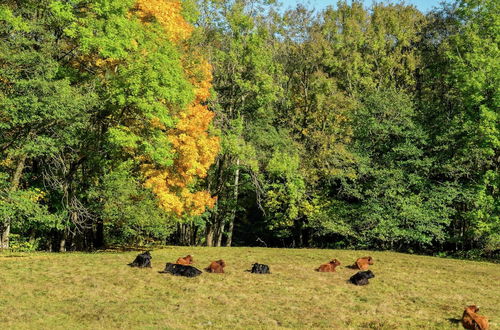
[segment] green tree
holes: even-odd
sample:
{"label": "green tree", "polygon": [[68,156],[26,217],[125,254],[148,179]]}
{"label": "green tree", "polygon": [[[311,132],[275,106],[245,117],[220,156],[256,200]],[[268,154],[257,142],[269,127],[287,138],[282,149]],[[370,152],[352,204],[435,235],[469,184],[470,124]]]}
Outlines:
{"label": "green tree", "polygon": [[499,250],[500,245],[499,234],[500,230],[499,209],[499,149],[500,143],[498,111],[500,78],[499,71],[499,5],[497,1],[461,1],[452,6],[431,14],[431,23],[426,31],[426,38],[423,50],[426,65],[422,80],[423,91],[421,101],[424,112],[425,127],[431,139],[430,154],[436,159],[431,176],[436,185],[444,183],[454,187],[454,206],[455,212],[450,228],[449,243],[453,244],[455,249],[483,248],[489,251]]}
{"label": "green tree", "polygon": [[[59,15],[51,15],[58,9],[50,6],[50,2],[25,1],[24,5],[13,10],[5,5],[0,6],[1,35],[0,42],[2,49],[0,56],[1,67],[0,72],[0,129],[2,133],[0,139],[0,148],[3,159],[0,170],[9,176],[10,186],[4,189],[1,197],[4,206],[11,205],[13,211],[17,216],[4,216],[1,224],[2,246],[7,248],[11,221],[22,216],[18,213],[24,210],[36,218],[35,214],[40,214],[38,221],[43,222],[41,214],[47,215],[46,207],[33,205],[36,200],[29,192],[35,189],[44,189],[39,178],[43,175],[49,176],[50,169],[36,174],[30,173],[30,181],[38,181],[26,185],[22,183],[26,167],[37,168],[71,149],[78,149],[80,141],[91,117],[91,109],[96,100],[90,84],[85,81],[79,84],[74,84],[75,77],[71,71],[65,71],[60,62],[68,51],[68,45],[59,39],[64,21]],[[71,169],[64,175],[67,180],[74,174]],[[21,205],[32,205],[31,207],[21,207]],[[72,160],[79,157],[73,154]]]}
{"label": "green tree", "polygon": [[203,45],[208,49],[214,70],[214,88],[216,95],[211,104],[216,114],[215,124],[221,132],[221,140],[222,149],[209,178],[210,189],[218,196],[217,206],[207,220],[207,230],[206,245],[222,245],[223,234],[226,233],[226,245],[231,245],[235,219],[240,206],[239,196],[243,194],[262,194],[260,172],[266,165],[275,149],[285,142],[286,134],[273,124],[276,116],[274,106],[282,92],[278,82],[281,77],[281,68],[274,60],[273,46],[269,32],[263,21],[268,1],[203,1],[201,7],[200,25],[204,30]]}
{"label": "green tree", "polygon": [[395,249],[406,249],[413,247],[422,249],[429,248],[432,244],[444,242],[449,216],[454,213],[450,207],[451,197],[444,187],[432,186],[426,177],[433,161],[424,154],[427,138],[417,119],[413,102],[402,90],[382,90],[366,95],[362,101],[362,105],[356,113],[354,140],[354,147],[361,158],[359,166],[358,177],[344,186],[346,195],[349,199],[351,222],[354,227],[361,245]]}
{"label": "green tree", "polygon": [[[171,136],[177,133],[179,121],[189,128],[185,122],[199,120],[196,116],[180,119],[202,90],[197,84],[202,80],[194,77],[200,73],[193,58],[187,59],[192,49],[180,43],[177,33],[185,37],[191,30],[179,12],[176,17],[176,29],[166,29],[161,14],[153,15],[134,1],[68,1],[44,0],[18,3],[8,1],[0,4],[0,44],[3,48],[0,58],[0,151],[2,158],[0,172],[9,185],[0,195],[5,216],[1,222],[2,242],[7,242],[11,223],[16,219],[39,217],[39,222],[45,217],[52,230],[45,234],[47,248],[56,240],[64,251],[67,242],[74,248],[89,248],[103,246],[105,229],[120,224],[123,233],[111,238],[110,243],[116,239],[138,241],[150,237],[164,239],[176,218],[157,208],[150,210],[148,221],[139,222],[136,215],[165,197],[156,191],[154,198],[140,186],[150,178],[151,168],[158,172],[171,168],[182,156],[182,150],[172,144]],[[121,222],[117,221],[117,204],[129,202],[127,210],[130,214]],[[192,167],[199,164],[183,164],[187,173],[194,173]],[[42,190],[43,198],[30,197],[36,189]],[[27,208],[29,198],[40,205],[35,213],[36,205]],[[164,4],[179,9],[176,1]],[[114,186],[119,194],[109,193]],[[58,221],[48,220],[53,215]],[[197,136],[206,137],[206,131]],[[135,195],[142,196],[134,202]]]}

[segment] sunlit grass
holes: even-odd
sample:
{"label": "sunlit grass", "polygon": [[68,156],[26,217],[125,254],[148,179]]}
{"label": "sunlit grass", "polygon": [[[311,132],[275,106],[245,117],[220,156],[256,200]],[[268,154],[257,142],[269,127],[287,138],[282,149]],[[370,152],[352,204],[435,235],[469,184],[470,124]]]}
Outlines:
{"label": "sunlit grass", "polygon": [[[38,253],[31,254],[11,253],[0,254],[0,328],[72,329],[127,328],[200,328],[204,327],[245,328],[291,327],[300,328],[369,328],[384,329],[407,328],[461,328],[455,320],[460,319],[465,305],[476,304],[481,306],[481,313],[489,318],[492,329],[500,327],[500,264],[447,259],[383,252],[301,249],[170,247],[152,251],[152,269],[137,269],[126,266],[139,252],[85,254],[81,253],[52,254]],[[184,278],[158,273],[165,264],[187,254],[194,254],[195,266],[202,270],[213,260],[224,259],[227,265],[225,274],[204,274],[195,278]],[[371,255],[376,263],[371,268],[376,277],[365,287],[358,287],[346,282],[356,271],[345,267],[364,255]],[[342,264],[335,273],[317,273],[314,269],[333,258],[339,259]],[[245,272],[255,262],[270,264],[272,275],[258,275]]]}

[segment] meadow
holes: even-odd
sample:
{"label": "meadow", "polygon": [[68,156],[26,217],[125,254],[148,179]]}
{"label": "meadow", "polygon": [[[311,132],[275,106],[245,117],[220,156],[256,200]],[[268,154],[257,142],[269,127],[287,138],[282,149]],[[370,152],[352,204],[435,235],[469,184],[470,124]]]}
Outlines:
{"label": "meadow", "polygon": [[[489,318],[492,330],[500,326],[500,264],[385,252],[305,249],[167,247],[152,251],[152,269],[140,269],[127,267],[139,251],[121,252],[74,253],[0,253],[0,324],[2,329],[127,329],[132,328],[155,329],[222,328],[261,328],[412,329],[461,329],[459,322],[465,305],[476,304],[481,305],[481,313]],[[187,254],[193,254],[196,268],[203,269],[213,260],[223,258],[227,263],[226,274],[204,274],[195,278],[184,278],[158,273],[165,264]],[[376,263],[370,268],[376,276],[366,287],[356,287],[346,281],[357,271],[346,268],[357,258],[370,254]],[[313,269],[332,258],[338,258],[342,264],[335,273],[318,273]],[[258,275],[245,272],[255,262],[270,264],[272,275]]]}

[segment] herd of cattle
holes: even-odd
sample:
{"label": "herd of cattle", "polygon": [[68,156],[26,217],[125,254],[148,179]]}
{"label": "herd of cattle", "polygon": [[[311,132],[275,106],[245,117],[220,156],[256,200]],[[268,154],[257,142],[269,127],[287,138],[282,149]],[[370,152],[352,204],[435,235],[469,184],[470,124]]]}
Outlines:
{"label": "herd of cattle", "polygon": [[[176,263],[167,263],[164,270],[158,273],[167,273],[178,276],[195,277],[201,275],[202,271],[192,266],[193,260],[192,255],[187,255],[186,257],[178,258]],[[490,329],[487,318],[478,314],[479,309],[476,305],[472,305],[465,308],[461,322],[465,329],[482,330]],[[354,269],[361,270],[354,275],[350,277],[349,281],[356,285],[365,285],[369,284],[368,280],[375,277],[372,271],[367,269],[373,264],[373,257],[363,257],[356,260],[354,264],[347,267]],[[152,257],[149,250],[138,255],[133,262],[127,265],[132,267],[151,268],[151,261]],[[211,273],[223,273],[226,263],[222,260],[212,261],[204,271]],[[329,262],[321,265],[315,270],[319,272],[335,272],[335,268],[341,264],[336,258]],[[270,269],[268,265],[255,263],[248,272],[259,274],[270,274]]]}
{"label": "herd of cattle", "polygon": [[[182,258],[178,258],[175,263],[167,263],[164,270],[159,273],[167,273],[178,276],[193,277],[199,276],[202,272],[202,271],[192,266],[193,258],[190,254]],[[356,285],[368,285],[368,279],[376,277],[368,268],[370,264],[373,265],[373,261],[372,257],[364,257],[356,260],[356,262],[349,268],[362,270],[350,278],[350,282]],[[151,268],[151,261],[152,257],[149,250],[140,254],[139,254],[129,266],[134,267],[147,268]],[[224,273],[225,261],[221,259],[222,260],[212,261],[204,271],[211,273]],[[322,272],[335,272],[335,268],[341,264],[337,259],[334,259],[329,262],[321,265],[315,271]],[[257,274],[270,274],[270,269],[268,265],[256,263],[255,262],[249,272]]]}

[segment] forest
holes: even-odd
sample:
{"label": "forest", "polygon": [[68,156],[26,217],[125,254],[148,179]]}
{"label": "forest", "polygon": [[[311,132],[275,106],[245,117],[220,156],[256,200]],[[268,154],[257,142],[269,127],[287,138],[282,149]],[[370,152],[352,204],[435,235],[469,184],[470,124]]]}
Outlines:
{"label": "forest", "polygon": [[462,0],[444,3],[426,14],[405,3],[375,3],[368,7],[359,1],[340,1],[320,12],[301,6],[286,10],[271,0],[0,0],[0,249],[66,251],[160,244],[221,246],[304,247],[387,250],[470,258],[500,258],[500,50],[500,2],[495,0]]}

